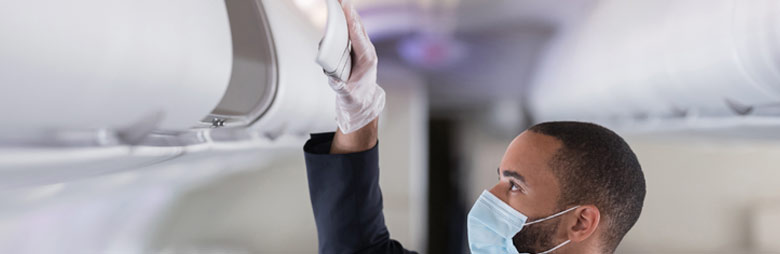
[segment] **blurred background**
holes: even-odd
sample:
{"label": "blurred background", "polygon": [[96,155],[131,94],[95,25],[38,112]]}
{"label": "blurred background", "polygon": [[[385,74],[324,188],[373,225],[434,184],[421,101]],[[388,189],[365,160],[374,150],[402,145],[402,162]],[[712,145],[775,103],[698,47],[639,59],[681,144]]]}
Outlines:
{"label": "blurred background", "polygon": [[[465,217],[479,193],[495,183],[495,170],[508,143],[526,128],[541,121],[574,120],[595,122],[613,129],[626,139],[640,160],[647,180],[647,195],[641,218],[619,246],[618,253],[780,253],[780,2],[769,0],[667,0],[645,1],[591,0],[354,0],[379,56],[379,84],[387,91],[387,105],[380,121],[380,164],[385,216],[392,238],[421,253],[467,253]],[[314,60],[327,16],[324,0],[236,0],[214,1],[77,1],[66,5],[47,0],[36,3],[0,2],[0,63],[1,111],[8,121],[0,132],[0,253],[317,253],[317,238],[308,191],[302,148],[309,132],[334,131],[332,93]]]}

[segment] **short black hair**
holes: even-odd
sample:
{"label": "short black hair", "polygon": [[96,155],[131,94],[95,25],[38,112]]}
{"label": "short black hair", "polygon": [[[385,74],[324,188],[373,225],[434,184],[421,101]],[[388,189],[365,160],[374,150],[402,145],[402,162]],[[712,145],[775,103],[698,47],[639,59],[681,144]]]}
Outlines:
{"label": "short black hair", "polygon": [[613,253],[625,235],[633,226],[640,216],[646,192],[646,185],[643,172],[636,156],[627,143],[613,131],[598,125],[590,123],[566,121],[568,122],[548,122],[538,124],[528,129],[532,132],[554,137],[562,143],[562,147],[558,150],[549,163],[554,174],[560,182],[561,195],[559,201],[559,207],[563,209],[576,205],[595,205],[600,211],[603,223],[606,227],[602,234],[603,240],[602,245],[604,252]]}

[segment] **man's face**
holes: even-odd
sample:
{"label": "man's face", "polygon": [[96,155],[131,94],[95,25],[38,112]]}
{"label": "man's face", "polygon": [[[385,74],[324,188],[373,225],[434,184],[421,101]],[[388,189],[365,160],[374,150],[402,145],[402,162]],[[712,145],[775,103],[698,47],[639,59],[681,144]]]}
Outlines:
{"label": "man's face", "polygon": [[[529,217],[528,221],[546,217],[559,212],[558,201],[560,194],[559,182],[550,169],[549,162],[561,146],[561,142],[553,137],[528,131],[527,130],[514,139],[507,149],[498,170],[499,182],[489,191],[518,211]],[[538,252],[555,246],[554,239],[559,220],[553,219],[548,221],[527,226],[523,228],[515,239],[515,244],[522,247],[521,252]]]}

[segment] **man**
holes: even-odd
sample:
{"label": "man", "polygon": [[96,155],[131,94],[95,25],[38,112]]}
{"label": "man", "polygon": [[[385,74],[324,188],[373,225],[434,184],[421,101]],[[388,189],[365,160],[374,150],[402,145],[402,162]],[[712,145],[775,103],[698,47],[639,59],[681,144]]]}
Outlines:
{"label": "man", "polygon": [[[613,253],[624,236],[637,220],[641,211],[645,195],[645,180],[637,159],[627,144],[614,132],[594,124],[574,122],[552,122],[535,125],[515,138],[508,147],[496,172],[484,172],[498,175],[498,183],[489,190],[484,191],[469,213],[467,222],[469,246],[472,253]],[[354,53],[353,75],[345,82],[331,80],[330,84],[337,94],[337,121],[340,128],[334,133],[314,134],[304,147],[311,198],[318,232],[320,253],[414,253],[403,248],[397,241],[391,240],[384,222],[381,193],[378,182],[377,118],[384,105],[384,92],[376,83],[376,54],[354,9],[345,3],[345,12],[348,18]]]}

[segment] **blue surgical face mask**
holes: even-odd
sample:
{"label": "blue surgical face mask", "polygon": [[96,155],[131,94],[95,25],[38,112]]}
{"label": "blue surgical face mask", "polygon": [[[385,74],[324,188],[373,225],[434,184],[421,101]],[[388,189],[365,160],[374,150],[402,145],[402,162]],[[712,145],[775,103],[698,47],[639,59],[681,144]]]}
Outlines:
{"label": "blue surgical face mask", "polygon": [[[537,220],[530,222],[526,222],[528,217],[513,208],[485,189],[476,202],[468,215],[468,219],[467,223],[468,229],[469,247],[472,254],[481,254],[506,253],[519,254],[513,243],[512,238],[525,226],[545,221],[556,217],[578,208],[579,206],[573,207],[553,215]],[[539,254],[549,253],[569,243],[570,239],[550,249]]]}

